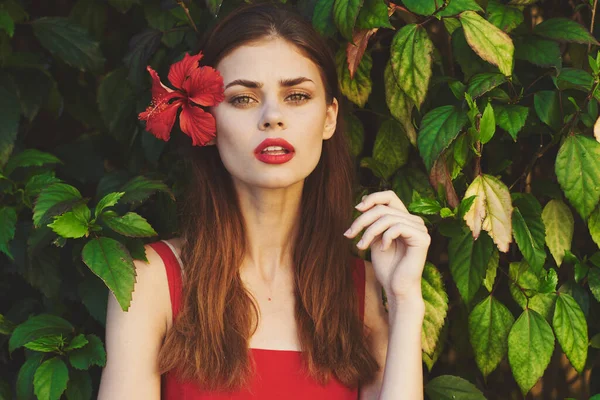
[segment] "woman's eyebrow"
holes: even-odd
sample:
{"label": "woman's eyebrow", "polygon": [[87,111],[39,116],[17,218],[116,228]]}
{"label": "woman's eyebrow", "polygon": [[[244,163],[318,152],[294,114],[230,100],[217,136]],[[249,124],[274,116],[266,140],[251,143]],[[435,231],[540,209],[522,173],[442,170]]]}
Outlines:
{"label": "woman's eyebrow", "polygon": [[[264,83],[243,79],[236,79],[226,85],[225,89],[235,85],[238,85],[250,88],[262,88]],[[299,77],[295,78],[283,79],[279,81],[279,85],[283,87],[291,87],[307,81],[315,83],[311,79],[304,77]]]}

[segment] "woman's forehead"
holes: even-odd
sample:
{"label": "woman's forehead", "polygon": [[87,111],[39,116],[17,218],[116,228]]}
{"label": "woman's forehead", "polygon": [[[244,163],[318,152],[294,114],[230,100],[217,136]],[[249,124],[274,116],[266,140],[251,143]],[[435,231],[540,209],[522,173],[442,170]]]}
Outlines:
{"label": "woman's forehead", "polygon": [[232,80],[245,79],[266,83],[273,82],[277,83],[281,80],[305,77],[318,84],[320,78],[319,69],[312,60],[307,57],[294,45],[280,38],[275,38],[243,45],[233,50],[218,63],[216,67],[224,78],[224,84],[228,85]]}

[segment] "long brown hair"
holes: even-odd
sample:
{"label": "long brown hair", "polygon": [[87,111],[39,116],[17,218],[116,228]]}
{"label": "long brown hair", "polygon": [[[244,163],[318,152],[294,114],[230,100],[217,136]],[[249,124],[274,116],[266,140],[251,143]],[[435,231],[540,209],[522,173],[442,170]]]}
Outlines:
{"label": "long brown hair", "polygon": [[[190,183],[182,205],[181,222],[183,245],[181,257],[185,267],[181,309],[166,337],[159,355],[160,373],[175,370],[180,379],[196,381],[204,390],[236,390],[249,385],[252,377],[253,367],[248,349],[250,338],[256,330],[259,312],[250,292],[243,285],[239,271],[245,250],[246,229],[230,174],[225,168],[215,146],[192,149],[189,159]],[[344,385],[352,387],[372,381],[380,366],[368,349],[368,340],[358,313],[358,300],[353,282],[351,244],[342,234],[351,224],[354,167],[344,130],[342,112],[338,112],[337,128],[331,139],[324,141],[322,155],[314,171],[304,181],[299,219],[299,232],[293,245],[295,316],[298,323],[299,337],[308,374],[322,384],[327,383],[332,374]],[[268,37],[280,37],[292,43],[319,67],[327,95],[327,104],[340,97],[334,58],[326,42],[300,15],[284,6],[261,3],[240,7],[228,15],[211,30],[200,47],[204,54],[201,64],[214,66],[227,54],[239,46]]]}

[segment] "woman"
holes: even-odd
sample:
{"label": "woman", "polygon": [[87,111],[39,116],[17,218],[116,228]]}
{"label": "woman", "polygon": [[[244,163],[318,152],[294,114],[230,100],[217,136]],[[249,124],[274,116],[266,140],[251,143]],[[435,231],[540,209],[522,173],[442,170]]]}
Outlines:
{"label": "woman", "polygon": [[[323,399],[423,399],[420,337],[424,311],[420,282],[430,238],[421,218],[411,215],[392,191],[369,194],[356,207],[363,214],[351,222],[353,168],[339,113],[339,92],[334,61],[325,41],[301,17],[281,6],[260,4],[241,7],[222,20],[205,39],[200,64],[214,67],[224,79],[224,100],[208,110],[216,122],[216,137],[205,146],[190,148],[191,181],[182,216],[182,237],[146,245],[148,264],[136,260],[137,280],[129,311],[123,312],[110,294],[106,330],[107,363],[102,376],[99,399]],[[365,229],[358,249],[372,248],[372,263],[351,257],[351,239]],[[389,314],[384,310],[380,289],[386,290]],[[185,116],[188,129],[195,118]]]}

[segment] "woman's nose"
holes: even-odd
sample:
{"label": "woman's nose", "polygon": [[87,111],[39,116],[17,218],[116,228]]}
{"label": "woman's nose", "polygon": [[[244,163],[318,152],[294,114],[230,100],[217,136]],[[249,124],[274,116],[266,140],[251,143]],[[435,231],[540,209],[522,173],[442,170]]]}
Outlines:
{"label": "woman's nose", "polygon": [[274,102],[264,104],[264,111],[261,119],[259,122],[259,129],[264,130],[268,128],[277,126],[282,129],[286,129],[287,127],[282,113],[279,105]]}

